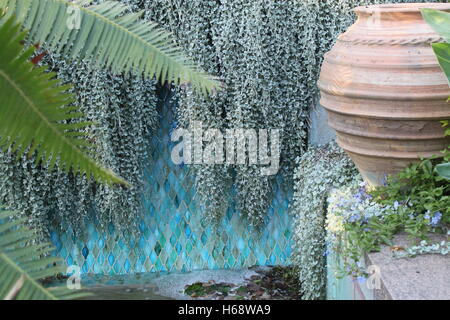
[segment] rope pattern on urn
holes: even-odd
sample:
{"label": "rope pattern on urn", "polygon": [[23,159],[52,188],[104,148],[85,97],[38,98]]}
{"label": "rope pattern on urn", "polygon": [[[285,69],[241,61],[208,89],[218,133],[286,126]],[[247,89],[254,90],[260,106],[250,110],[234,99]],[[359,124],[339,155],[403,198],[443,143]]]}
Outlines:
{"label": "rope pattern on urn", "polygon": [[346,42],[354,44],[373,45],[407,45],[428,44],[435,43],[444,41],[444,39],[438,35],[434,36],[426,37],[416,37],[408,39],[361,39],[363,38],[350,39],[345,37],[345,34],[342,34],[338,39],[338,41]]}

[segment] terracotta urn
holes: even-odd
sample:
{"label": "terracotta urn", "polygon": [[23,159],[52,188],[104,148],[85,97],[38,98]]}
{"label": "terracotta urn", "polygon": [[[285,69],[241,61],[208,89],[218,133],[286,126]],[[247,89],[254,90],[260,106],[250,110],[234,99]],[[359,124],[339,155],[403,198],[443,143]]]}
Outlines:
{"label": "terracotta urn", "polygon": [[450,11],[450,4],[439,4],[429,3],[421,4],[412,3],[355,7],[358,19],[347,31],[340,36],[332,50],[325,55],[318,84],[321,94],[321,104],[327,111],[329,124],[337,133],[337,142],[349,155],[355,163],[366,182],[372,185],[384,184],[387,175],[396,173],[410,164],[423,158],[438,155],[449,145],[450,139],[444,137],[444,132],[439,120],[450,119],[450,105],[446,101],[450,94],[449,86],[445,76],[439,66],[430,44],[441,41],[440,37],[428,26],[421,16],[420,8],[431,8]]}

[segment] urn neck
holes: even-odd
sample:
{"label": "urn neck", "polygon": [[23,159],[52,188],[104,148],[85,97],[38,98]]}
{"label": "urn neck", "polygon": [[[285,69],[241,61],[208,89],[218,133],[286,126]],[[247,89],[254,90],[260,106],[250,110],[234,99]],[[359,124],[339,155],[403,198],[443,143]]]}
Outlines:
{"label": "urn neck", "polygon": [[409,21],[411,22],[419,20],[423,20],[420,9],[426,8],[446,11],[450,11],[450,3],[400,3],[398,4],[385,4],[365,6],[360,6],[353,9],[358,17],[359,22],[382,23]]}

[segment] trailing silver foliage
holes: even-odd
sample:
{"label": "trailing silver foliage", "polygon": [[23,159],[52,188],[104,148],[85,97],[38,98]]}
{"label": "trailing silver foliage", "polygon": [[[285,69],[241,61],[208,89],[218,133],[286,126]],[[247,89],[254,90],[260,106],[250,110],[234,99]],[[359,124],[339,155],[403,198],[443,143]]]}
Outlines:
{"label": "trailing silver foliage", "polygon": [[[180,45],[206,70],[222,78],[227,90],[210,99],[203,99],[180,93],[180,105],[178,109],[179,126],[187,127],[190,121],[200,120],[209,128],[277,129],[282,131],[282,173],[291,181],[295,157],[303,152],[307,135],[307,123],[308,111],[314,100],[314,80],[313,73],[316,69],[314,31],[298,21],[307,21],[310,17],[309,2],[256,0],[210,1],[195,0],[189,1],[173,0],[139,1],[128,0],[136,6],[145,9],[147,18],[157,21],[174,33]],[[225,213],[232,184],[236,189],[239,208],[253,226],[261,224],[271,200],[273,177],[260,176],[258,166],[196,165],[197,194],[204,205],[207,217],[215,221]]]}
{"label": "trailing silver foliage", "polygon": [[[174,34],[178,44],[184,48],[188,55],[208,73],[216,75],[222,75],[217,53],[213,41],[219,32],[220,13],[217,1],[154,0],[145,2],[133,0],[128,1],[145,10],[145,17],[150,20],[158,22]],[[228,165],[216,165],[208,164],[196,165],[192,164],[196,178],[196,195],[203,207],[207,220],[216,222],[222,217],[228,207],[231,178]],[[224,115],[228,101],[228,90],[218,92],[215,96],[208,98],[197,96],[188,87],[181,90],[176,90],[178,128],[188,128],[193,121],[201,121],[205,129],[218,129],[222,130],[226,127]]]}
{"label": "trailing silver foliage", "polygon": [[[150,1],[128,0],[132,4],[145,10],[147,18],[158,21],[175,35],[178,42],[205,70],[222,78],[227,91],[211,99],[201,99],[182,92],[179,96],[180,106],[178,110],[179,126],[187,127],[190,121],[200,120],[210,128],[281,129],[281,170],[290,186],[295,160],[306,149],[307,131],[307,121],[310,108],[316,103],[317,91],[316,83],[324,53],[330,49],[337,36],[353,22],[355,17],[351,9],[358,5],[370,4],[377,1],[345,0],[287,0],[283,1],[265,0],[189,0],[156,0]],[[197,194],[205,207],[206,216],[213,219],[219,218],[224,214],[231,184],[235,187],[240,211],[255,225],[261,224],[271,200],[273,177],[260,176],[257,166],[200,165],[195,167]]]}
{"label": "trailing silver foliage", "polygon": [[48,172],[45,164],[36,166],[33,157],[29,159],[22,157],[18,163],[12,153],[0,154],[0,201],[26,214],[33,225],[44,235],[49,226],[49,222],[55,220],[62,230],[70,226],[79,234],[83,231],[86,219],[94,219],[93,212],[103,228],[113,221],[119,229],[131,229],[141,213],[141,196],[143,163],[147,156],[149,136],[157,124],[155,85],[154,81],[145,81],[130,77],[112,75],[107,72],[98,70],[83,62],[65,62],[60,56],[50,55],[44,63],[50,65],[53,70],[58,72],[58,77],[64,81],[74,85],[73,90],[77,97],[77,104],[85,115],[85,120],[96,123],[89,128],[88,136],[96,147],[97,160],[112,169],[133,185],[129,188],[99,185],[82,177],[75,177],[56,170]]}
{"label": "trailing silver foliage", "polygon": [[334,141],[333,142],[325,146],[312,148],[298,160],[298,167],[295,172],[294,179],[294,196],[290,211],[294,216],[294,246],[292,259],[299,271],[299,276],[301,283],[301,293],[304,299],[324,299],[326,284],[326,251],[325,238],[326,200],[330,189],[345,185],[353,180],[358,173],[352,162],[345,153]]}
{"label": "trailing silver foliage", "polygon": [[[311,106],[315,104],[317,95],[316,82],[323,54],[330,49],[337,35],[353,22],[354,16],[350,9],[360,4],[372,3],[374,1],[342,0],[252,0],[120,0],[130,5],[132,11],[143,9],[145,18],[158,22],[165,28],[173,33],[177,41],[204,70],[223,79],[226,90],[208,99],[193,94],[189,89],[177,91],[178,106],[177,111],[178,126],[187,127],[191,121],[202,121],[205,126],[223,130],[227,128],[282,129],[282,170],[289,186],[296,158],[306,149],[308,112]],[[30,159],[15,162],[11,153],[0,154],[0,199],[15,209],[26,213],[31,223],[44,227],[52,212],[62,225],[69,224],[83,230],[83,222],[93,206],[102,225],[114,222],[118,227],[130,225],[140,213],[141,172],[146,156],[145,140],[157,122],[154,82],[123,77],[92,69],[83,63],[66,63],[56,56],[51,63],[65,81],[74,83],[79,103],[88,119],[96,122],[89,132],[98,147],[99,160],[132,183],[132,189],[113,188],[91,184],[81,179],[55,172],[49,173]],[[235,186],[240,210],[252,224],[260,224],[270,203],[273,178],[260,176],[256,166],[195,165],[197,195],[204,206],[206,216],[213,220],[220,218],[227,208],[231,187]]]}

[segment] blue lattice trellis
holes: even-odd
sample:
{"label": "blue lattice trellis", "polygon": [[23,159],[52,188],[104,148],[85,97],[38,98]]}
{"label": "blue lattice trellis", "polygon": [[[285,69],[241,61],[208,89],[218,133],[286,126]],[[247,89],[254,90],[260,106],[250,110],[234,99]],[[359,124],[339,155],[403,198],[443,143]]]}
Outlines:
{"label": "blue lattice trellis", "polygon": [[255,265],[272,265],[288,263],[291,250],[290,242],[291,236],[290,218],[288,214],[289,195],[280,188],[281,180],[277,180],[271,207],[267,215],[265,227],[259,232],[243,224],[234,203],[230,201],[227,213],[218,229],[205,224],[202,218],[200,205],[195,199],[194,178],[187,167],[174,165],[170,157],[171,147],[170,136],[173,120],[172,108],[167,105],[160,106],[161,124],[151,143],[151,157],[144,172],[145,186],[143,197],[144,217],[139,225],[142,235],[137,238],[131,235],[118,233],[111,224],[106,233],[100,233],[92,223],[87,225],[87,240],[83,241],[75,237],[71,229],[63,233],[51,232],[52,240],[56,247],[56,254],[64,258],[68,265],[79,265],[82,273],[107,274],[123,274],[149,272],[186,271],[205,269],[240,268]]}

